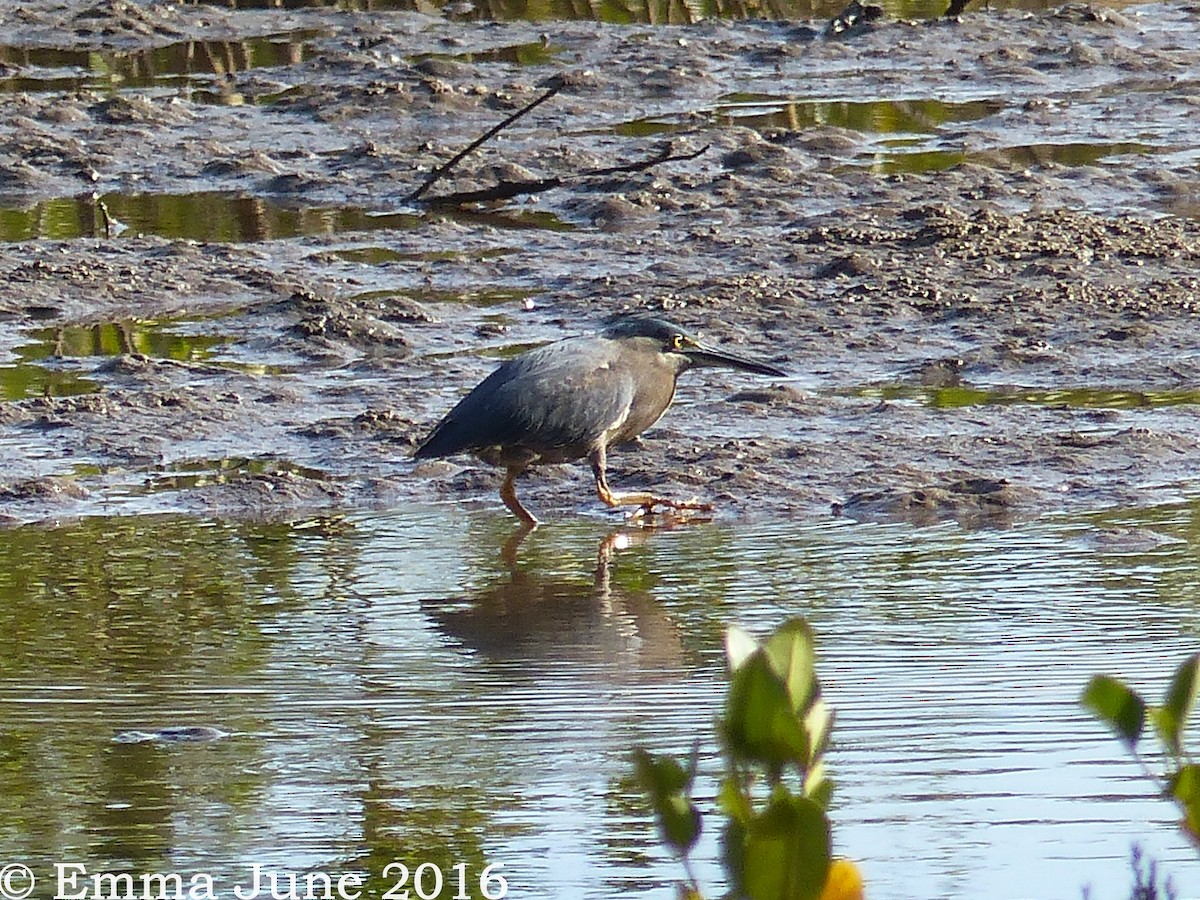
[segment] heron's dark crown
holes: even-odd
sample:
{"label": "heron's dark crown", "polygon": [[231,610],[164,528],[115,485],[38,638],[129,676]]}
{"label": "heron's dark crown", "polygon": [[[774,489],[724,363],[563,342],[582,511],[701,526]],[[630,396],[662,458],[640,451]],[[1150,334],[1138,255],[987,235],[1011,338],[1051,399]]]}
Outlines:
{"label": "heron's dark crown", "polygon": [[605,337],[615,339],[633,337],[648,337],[659,341],[666,345],[670,345],[677,334],[692,337],[686,330],[668,321],[645,314],[631,314],[612,320],[606,327],[603,333]]}

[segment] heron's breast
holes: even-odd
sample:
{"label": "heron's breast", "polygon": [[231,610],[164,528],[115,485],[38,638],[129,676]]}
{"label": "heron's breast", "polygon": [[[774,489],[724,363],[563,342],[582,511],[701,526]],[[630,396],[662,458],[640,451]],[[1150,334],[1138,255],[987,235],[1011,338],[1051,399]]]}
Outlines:
{"label": "heron's breast", "polygon": [[671,404],[675,391],[675,372],[656,372],[654,377],[642,377],[638,379],[629,412],[610,440],[610,445],[631,440],[656,423]]}

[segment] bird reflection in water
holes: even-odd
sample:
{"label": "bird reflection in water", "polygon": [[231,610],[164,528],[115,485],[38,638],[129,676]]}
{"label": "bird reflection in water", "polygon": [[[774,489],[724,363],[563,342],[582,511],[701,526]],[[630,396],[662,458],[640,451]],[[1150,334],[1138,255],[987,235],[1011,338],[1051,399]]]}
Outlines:
{"label": "bird reflection in water", "polygon": [[518,565],[517,550],[529,531],[520,528],[500,552],[507,571],[505,579],[468,597],[421,601],[423,608],[443,633],[486,658],[499,661],[566,662],[621,681],[680,671],[686,663],[680,631],[658,602],[647,590],[622,586],[613,579],[613,568],[621,550],[647,539],[646,533],[620,530],[606,536],[598,546],[594,572],[590,583],[580,578],[541,574],[534,565]]}

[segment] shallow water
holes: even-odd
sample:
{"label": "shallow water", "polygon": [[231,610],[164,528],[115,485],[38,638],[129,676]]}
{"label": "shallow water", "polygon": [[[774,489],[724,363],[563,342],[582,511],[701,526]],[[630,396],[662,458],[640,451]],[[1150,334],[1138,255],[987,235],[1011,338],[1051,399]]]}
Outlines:
{"label": "shallow water", "polygon": [[[377,212],[361,207],[322,207],[269,198],[215,191],[175,195],[139,194],[84,195],[48,200],[20,210],[0,208],[0,241],[23,241],[42,238],[61,240],[106,236],[106,230],[113,237],[151,235],[187,240],[237,243],[280,240],[304,236],[332,236],[347,233],[417,229],[430,220],[428,215]],[[552,214],[543,212],[467,212],[455,213],[455,220],[497,228],[566,230],[570,227]]]}
{"label": "shallow water", "polygon": [[[1192,506],[1025,524],[1005,532],[828,522],[720,524],[632,535],[605,570],[596,558],[611,523],[583,516],[538,529],[516,551],[513,569],[501,554],[512,523],[497,513],[448,506],[281,524],[247,524],[174,517],[133,517],[0,532],[0,722],[0,859],[26,861],[49,886],[52,862],[82,860],[91,870],[211,872],[221,891],[259,862],[270,869],[371,873],[373,891],[395,883],[387,863],[465,865],[472,890],[484,864],[501,862],[513,897],[670,897],[679,869],[661,852],[629,781],[631,746],[684,753],[695,736],[703,739],[700,794],[710,801],[719,771],[710,729],[724,690],[719,635],[730,621],[763,633],[791,615],[806,614],[818,634],[826,695],[838,713],[831,764],[838,784],[833,813],[837,851],[861,861],[871,897],[1075,897],[1090,882],[1094,897],[1128,897],[1130,843],[1140,840],[1187,897],[1200,893],[1197,860],[1133,762],[1075,703],[1088,677],[1102,671],[1125,677],[1155,699],[1174,665],[1196,647],[1200,508]],[[719,894],[715,839],[706,836],[699,850],[699,878]]]}
{"label": "shallow water", "polygon": [[[253,68],[296,65],[305,59],[309,41],[319,34],[315,31],[298,31],[235,41],[187,41],[138,52],[108,52],[0,45],[0,92],[74,91],[158,87],[204,87]],[[204,100],[202,91],[195,99]]]}
{"label": "shallow water", "polygon": [[[714,18],[761,18],[774,19],[831,16],[837,14],[846,4],[837,0],[663,0],[508,0],[442,0],[426,6],[411,0],[201,0],[216,5],[243,9],[284,8],[292,9],[319,6],[351,10],[438,10],[449,19],[496,21],[527,20],[592,20],[616,23],[684,24]],[[916,17],[937,16],[944,13],[947,4],[938,0],[886,0],[881,4],[891,15]],[[998,4],[993,0],[991,7],[1033,9],[1047,9],[1048,0],[1007,0]]]}

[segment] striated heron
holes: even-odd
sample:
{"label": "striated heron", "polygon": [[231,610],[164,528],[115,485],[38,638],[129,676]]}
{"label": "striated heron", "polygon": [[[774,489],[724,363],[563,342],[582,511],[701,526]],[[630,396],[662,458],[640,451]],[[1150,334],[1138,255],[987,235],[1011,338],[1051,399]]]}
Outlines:
{"label": "striated heron", "polygon": [[606,458],[609,447],[632,440],[656,422],[672,402],[678,377],[689,368],[706,366],[731,368],[771,376],[786,376],[780,368],[706,346],[685,330],[663,320],[644,315],[632,315],[617,320],[596,335],[572,337],[533,350],[503,363],[458,403],[415,451],[415,459],[429,459],[470,451],[488,464],[504,467],[507,473],[499,494],[509,510],[530,527],[538,521],[518,500],[513,482],[530,464],[558,463],[587,457],[591,464],[599,499],[609,506],[640,505],[647,514],[657,505],[680,509],[709,509],[708,505],[668,500],[647,492],[613,493],[606,479]]}

